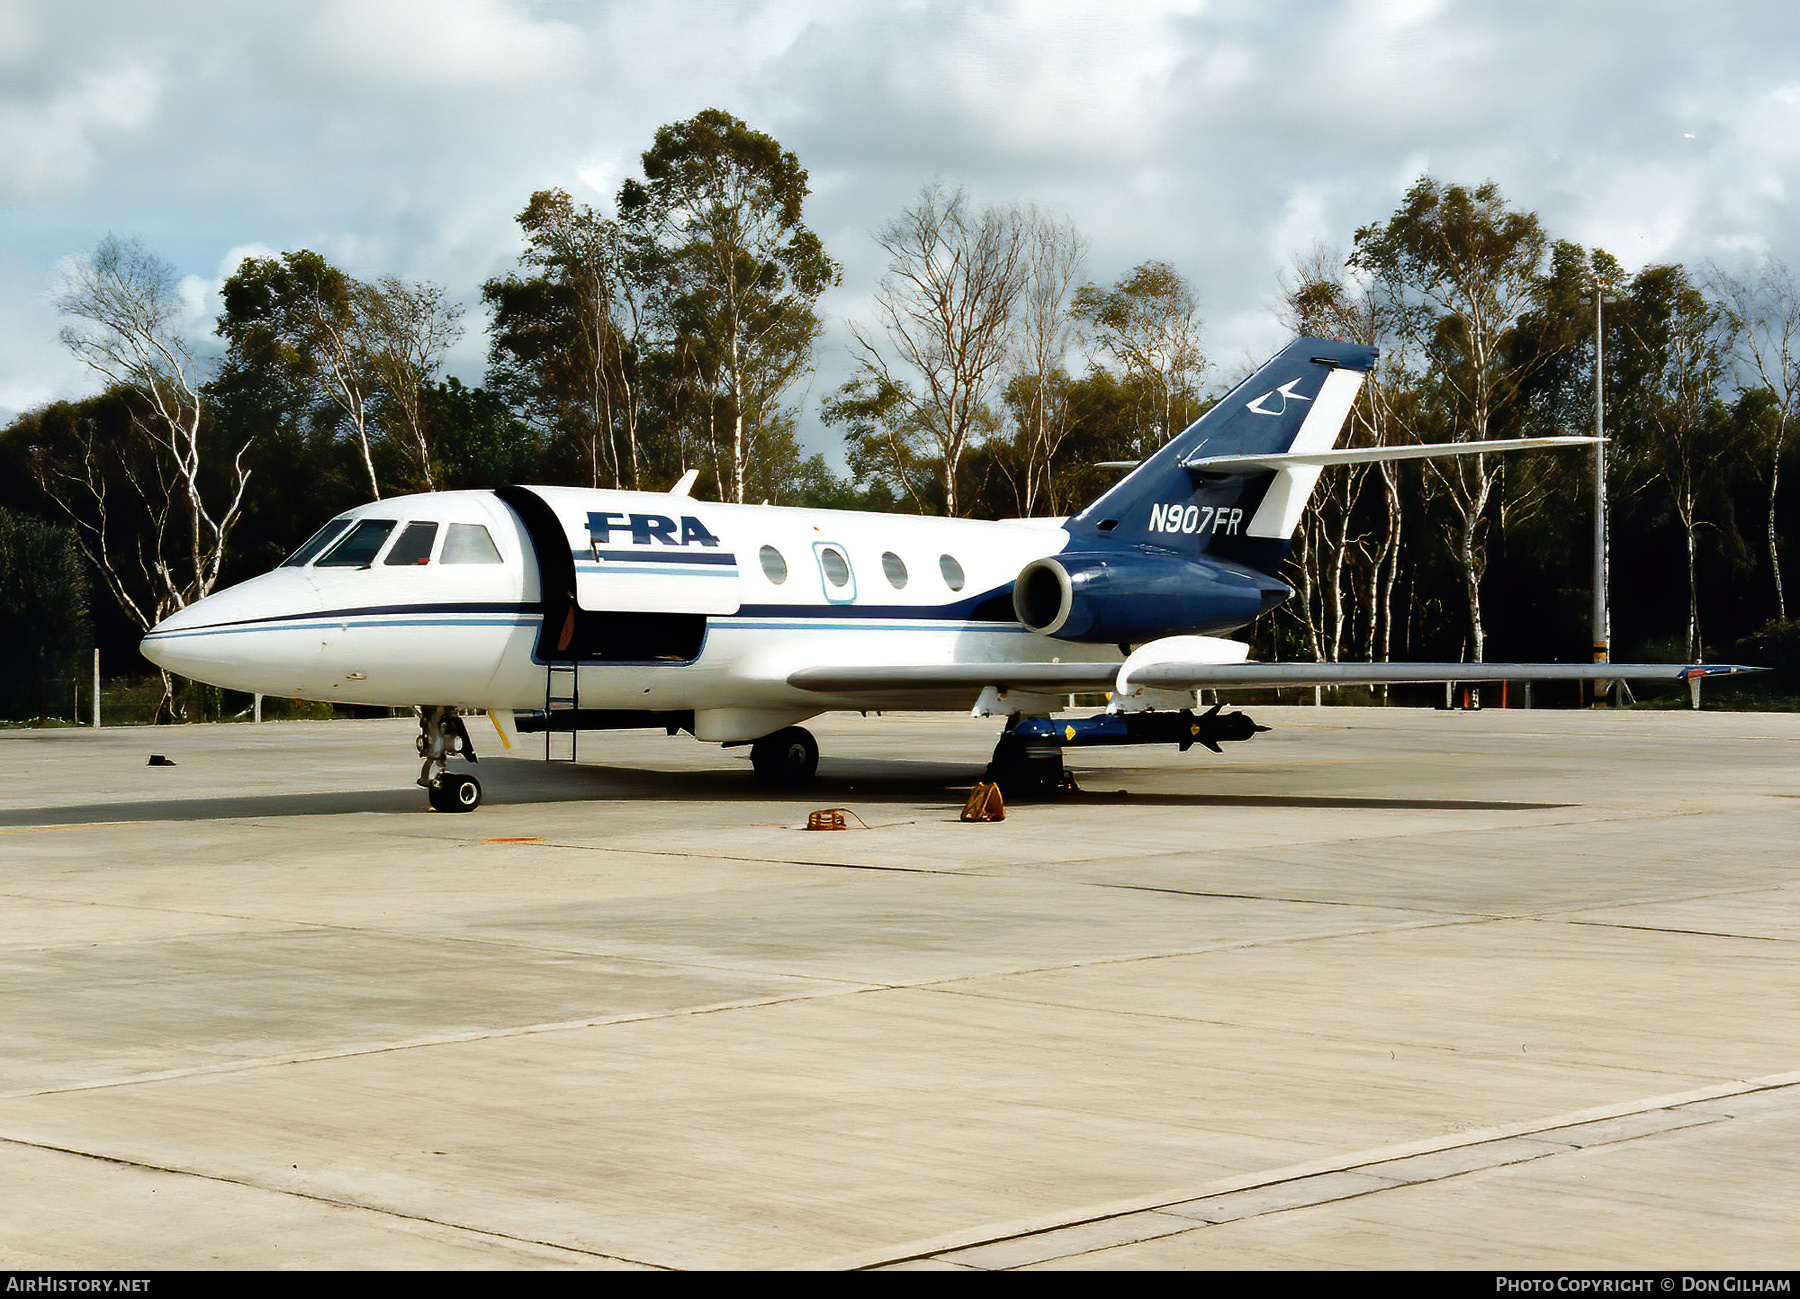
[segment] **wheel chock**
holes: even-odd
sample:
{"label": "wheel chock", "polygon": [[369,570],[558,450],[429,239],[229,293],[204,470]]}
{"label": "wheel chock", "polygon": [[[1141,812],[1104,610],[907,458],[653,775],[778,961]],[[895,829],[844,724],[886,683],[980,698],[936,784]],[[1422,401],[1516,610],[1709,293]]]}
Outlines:
{"label": "wheel chock", "polygon": [[967,822],[995,822],[1004,820],[1006,815],[1002,794],[998,784],[979,782],[975,786],[960,815],[960,820]]}

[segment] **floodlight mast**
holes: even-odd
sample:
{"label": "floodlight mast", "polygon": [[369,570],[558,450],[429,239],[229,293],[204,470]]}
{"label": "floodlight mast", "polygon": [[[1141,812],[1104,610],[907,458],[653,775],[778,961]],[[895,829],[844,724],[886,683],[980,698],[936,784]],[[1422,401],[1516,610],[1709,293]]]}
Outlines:
{"label": "floodlight mast", "polygon": [[[1595,410],[1595,449],[1594,569],[1592,621],[1593,663],[1610,662],[1609,558],[1603,392],[1603,304],[1607,297],[1607,287],[1597,275],[1594,281],[1594,298],[1596,310],[1596,346],[1594,376]],[[1611,688],[1621,683],[1595,681],[1594,700],[1597,704]]]}

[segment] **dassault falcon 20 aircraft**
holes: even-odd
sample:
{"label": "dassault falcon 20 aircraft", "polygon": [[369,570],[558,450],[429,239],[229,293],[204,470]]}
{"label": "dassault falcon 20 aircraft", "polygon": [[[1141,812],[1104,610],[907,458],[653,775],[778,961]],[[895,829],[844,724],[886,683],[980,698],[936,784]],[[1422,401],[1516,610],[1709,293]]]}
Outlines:
{"label": "dassault falcon 20 aircraft", "polygon": [[[1225,635],[1268,612],[1292,593],[1276,574],[1323,465],[1431,455],[1473,454],[1592,442],[1576,438],[1334,450],[1375,349],[1307,338],[1294,342],[1072,519],[985,521],[711,503],[691,499],[692,471],[669,494],[522,486],[383,499],[335,518],[274,571],[194,603],[151,629],[142,651],[163,669],[229,689],[309,700],[417,708],[422,785],[439,811],[469,811],[481,802],[480,783],[447,763],[477,757],[461,714],[485,710],[505,747],[516,748],[519,728],[558,732],[652,726],[727,745],[748,745],[758,778],[791,789],[812,780],[819,748],[800,722],[827,710],[952,709],[1008,719],[990,770],[1008,794],[1046,792],[1061,783],[1064,747],[1124,743],[1221,744],[1263,731],[1242,713],[1196,712],[1196,691],[1210,688],[1547,679],[1687,678],[1742,669],[1664,664],[1261,664]],[[1105,713],[1052,720],[1073,691],[1111,693]]]}

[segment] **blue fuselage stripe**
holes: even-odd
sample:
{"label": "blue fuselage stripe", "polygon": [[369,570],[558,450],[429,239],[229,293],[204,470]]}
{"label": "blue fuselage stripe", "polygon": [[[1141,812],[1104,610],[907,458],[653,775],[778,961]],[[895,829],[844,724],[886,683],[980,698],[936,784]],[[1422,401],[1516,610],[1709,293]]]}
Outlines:
{"label": "blue fuselage stripe", "polygon": [[650,549],[623,550],[595,549],[572,551],[575,560],[608,561],[608,566],[615,562],[632,562],[662,565],[706,566],[737,567],[737,560],[733,553],[688,553]]}
{"label": "blue fuselage stripe", "polygon": [[[1023,632],[1027,629],[1012,619],[977,619],[973,610],[998,592],[939,606],[820,604],[744,605],[731,614],[707,615],[713,624],[734,630],[809,630],[813,629],[934,630],[965,626],[1000,632]],[[354,624],[360,627],[389,626],[513,626],[530,624],[542,614],[538,602],[487,602],[399,604],[268,615],[228,622],[148,632],[146,640],[263,630],[310,630]]]}

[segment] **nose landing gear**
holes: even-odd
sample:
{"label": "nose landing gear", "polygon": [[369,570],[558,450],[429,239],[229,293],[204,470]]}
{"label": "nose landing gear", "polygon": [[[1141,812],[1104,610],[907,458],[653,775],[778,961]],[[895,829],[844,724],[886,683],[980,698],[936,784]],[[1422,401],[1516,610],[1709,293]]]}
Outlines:
{"label": "nose landing gear", "polygon": [[421,706],[419,710],[421,732],[416,741],[417,750],[424,760],[417,784],[426,790],[431,808],[440,812],[469,812],[479,806],[482,799],[481,785],[473,776],[449,773],[446,768],[449,757],[460,756],[472,763],[479,761],[462,721],[452,708],[444,706]]}
{"label": "nose landing gear", "polygon": [[474,777],[460,774],[446,774],[427,787],[429,801],[433,810],[441,812],[470,812],[480,805],[482,794],[481,785]]}

